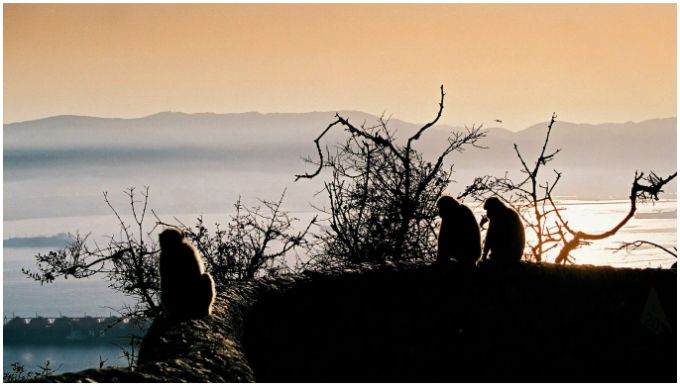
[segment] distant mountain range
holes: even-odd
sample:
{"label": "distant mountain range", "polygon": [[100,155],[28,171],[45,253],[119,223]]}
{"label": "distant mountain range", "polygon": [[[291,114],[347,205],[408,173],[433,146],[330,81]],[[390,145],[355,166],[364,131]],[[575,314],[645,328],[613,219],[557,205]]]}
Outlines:
{"label": "distant mountain range", "polygon": [[[198,160],[203,159],[218,163],[227,169],[231,167],[274,170],[292,175],[310,169],[300,158],[315,155],[314,140],[333,119],[335,112],[287,113],[189,114],[173,112],[165,112],[137,119],[100,118],[66,115],[4,125],[4,157],[6,178],[27,169],[84,163],[93,164],[119,164],[140,162]],[[563,149],[546,171],[556,168],[564,173],[559,192],[563,194],[590,197],[626,196],[635,170],[653,170],[660,174],[673,173],[677,167],[677,118],[667,118],[637,122],[594,124],[580,124],[558,121],[551,136],[550,147]],[[542,122],[515,133],[499,127],[488,127],[486,137],[479,144],[487,149],[470,148],[461,154],[452,154],[450,161],[455,164],[455,179],[462,185],[469,183],[475,176],[486,174],[502,175],[506,171],[518,170],[520,165],[512,146],[516,143],[527,161],[533,160],[544,140],[547,122]],[[415,146],[431,158],[446,146],[448,133],[461,128],[439,125],[428,131]],[[340,111],[341,115],[348,117],[356,125],[376,123],[377,116],[355,111]],[[398,137],[403,138],[416,131],[421,125],[393,119],[389,124],[398,131]],[[329,132],[325,144],[331,146],[346,135],[339,127]],[[675,192],[675,185],[668,190]]]}

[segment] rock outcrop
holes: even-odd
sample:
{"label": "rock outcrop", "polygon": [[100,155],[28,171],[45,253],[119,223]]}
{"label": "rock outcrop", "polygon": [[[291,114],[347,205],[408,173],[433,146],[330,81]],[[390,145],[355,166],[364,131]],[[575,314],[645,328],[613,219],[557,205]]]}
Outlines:
{"label": "rock outcrop", "polygon": [[114,368],[96,369],[50,377],[39,381],[63,382],[90,381],[119,382],[343,382],[359,381],[526,382],[587,382],[676,382],[676,272],[668,270],[635,270],[585,266],[565,267],[525,264],[514,267],[483,267],[465,270],[452,265],[438,266],[422,263],[403,264],[324,273],[306,272],[302,274],[256,279],[219,292],[213,317],[173,324],[158,318],[143,341],[138,366],[134,371]]}

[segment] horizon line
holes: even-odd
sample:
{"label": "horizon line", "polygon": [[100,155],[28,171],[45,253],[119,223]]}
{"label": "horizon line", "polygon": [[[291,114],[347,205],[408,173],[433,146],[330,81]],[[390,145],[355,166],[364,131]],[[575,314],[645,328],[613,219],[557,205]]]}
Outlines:
{"label": "horizon line", "polygon": [[[89,115],[71,114],[62,114],[21,121],[9,122],[4,122],[3,126],[48,120],[49,119],[70,117],[75,118],[88,118],[104,120],[140,120],[166,114],[172,114],[192,116],[197,115],[217,115],[219,116],[255,114],[263,116],[272,115],[289,115],[320,114],[327,113],[332,114],[345,112],[350,113],[359,113],[369,115],[379,119],[380,115],[378,115],[355,109],[340,109],[336,110],[295,112],[264,112],[256,111],[230,112],[221,113],[213,112],[194,112],[190,113],[179,111],[167,110],[136,117],[110,117]],[[555,120],[557,122],[582,125],[583,124],[589,125],[624,124],[630,123],[637,124],[644,122],[656,120],[677,119],[677,115],[671,116],[651,118],[637,121],[630,120],[613,122],[609,121],[595,123],[591,122],[576,122]],[[519,132],[534,126],[546,123],[550,120],[546,120],[537,122],[526,127],[515,131],[499,126],[487,127],[502,129],[515,132]],[[398,118],[391,115],[388,120],[394,120],[417,125],[425,124],[425,122],[413,122]],[[447,123],[440,123],[435,126],[463,127],[466,124],[460,124],[456,125]],[[487,124],[482,121],[482,125]]]}

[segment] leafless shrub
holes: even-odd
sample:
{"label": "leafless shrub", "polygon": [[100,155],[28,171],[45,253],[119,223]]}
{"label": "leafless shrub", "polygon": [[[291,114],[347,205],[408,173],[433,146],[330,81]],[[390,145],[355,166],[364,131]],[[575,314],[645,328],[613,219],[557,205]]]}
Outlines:
{"label": "leafless shrub", "polygon": [[[316,170],[312,173],[297,175],[295,180],[318,177],[323,169],[330,171],[330,179],[324,183],[329,207],[318,209],[328,216],[330,226],[319,234],[321,249],[316,262],[323,267],[342,265],[347,262],[352,263],[410,259],[434,259],[436,252],[435,222],[436,218],[435,202],[451,181],[452,167],[444,167],[444,161],[452,152],[462,152],[466,146],[476,146],[476,142],[486,134],[480,128],[474,126],[465,132],[452,132],[444,148],[433,162],[428,162],[414,146],[424,133],[438,122],[443,111],[445,94],[442,86],[438,112],[435,118],[401,143],[397,139],[394,131],[388,127],[389,121],[381,117],[376,125],[370,126],[364,124],[358,127],[339,114],[314,141],[319,157],[318,161],[308,159],[307,162],[316,166]],[[336,146],[333,151],[321,148],[320,141],[329,130],[337,126],[342,127],[349,135],[345,142]]]}
{"label": "leafless shrub", "polygon": [[[89,240],[89,236],[76,235],[75,239],[64,248],[36,256],[37,270],[22,269],[23,273],[42,284],[49,283],[59,278],[84,278],[98,275],[103,277],[111,288],[131,298],[132,302],[120,308],[121,319],[140,320],[157,316],[160,312],[158,262],[159,250],[154,232],[158,225],[171,225],[158,220],[150,222],[148,216],[149,189],[145,188],[140,197],[132,187],[125,191],[129,201],[133,224],[129,225],[111,203],[106,192],[103,198],[118,221],[119,227],[118,233],[108,237],[105,246]],[[292,227],[297,220],[281,209],[285,192],[278,201],[260,200],[262,206],[247,208],[242,205],[240,200],[235,204],[236,213],[224,229],[217,223],[215,233],[210,232],[200,217],[193,229],[179,223],[202,254],[208,270],[218,285],[222,286],[254,277],[259,273],[292,268],[283,260],[289,252],[295,253],[308,245],[307,235],[316,218],[311,221],[303,231],[295,232]]]}
{"label": "leafless shrub", "polygon": [[612,236],[634,216],[639,201],[655,201],[665,185],[676,177],[677,172],[664,179],[651,172],[646,178],[644,173],[635,173],[630,195],[630,210],[622,220],[608,231],[597,234],[588,233],[572,229],[562,214],[563,209],[554,200],[552,194],[562,176],[561,172],[553,170],[552,180],[541,183],[543,167],[553,160],[560,150],[548,150],[549,140],[557,117],[553,112],[541,150],[531,167],[521,153],[517,145],[513,146],[521,165],[520,170],[526,177],[517,182],[508,177],[507,173],[502,177],[485,176],[477,178],[457,197],[461,198],[469,196],[481,202],[492,195],[498,197],[517,210],[521,215],[526,226],[535,235],[535,242],[529,243],[529,252],[525,253],[526,259],[538,262],[543,261],[549,251],[559,251],[555,258],[555,263],[562,264],[574,261],[570,253],[580,246]]}
{"label": "leafless shrub", "polygon": [[[193,228],[180,223],[186,234],[203,256],[208,270],[219,285],[227,285],[237,281],[251,279],[260,273],[272,274],[283,271],[295,271],[301,267],[303,260],[298,252],[308,250],[310,245],[308,237],[311,226],[316,223],[316,216],[300,231],[294,231],[299,220],[281,209],[285,195],[285,189],[277,201],[259,200],[260,205],[252,207],[243,206],[240,197],[234,205],[235,211],[226,227],[222,228],[219,223],[215,224],[215,230],[211,234],[202,217],[198,218]],[[295,258],[295,262],[289,262],[289,258]]]}
{"label": "leafless shrub", "polygon": [[157,270],[157,248],[155,240],[150,234],[154,226],[147,230],[148,186],[141,194],[141,200],[133,188],[126,189],[125,193],[129,200],[133,224],[128,224],[110,202],[108,193],[104,192],[104,199],[118,221],[119,227],[118,234],[113,234],[107,238],[106,244],[102,245],[96,242],[89,242],[90,233],[84,236],[77,234],[74,240],[62,249],[36,255],[37,272],[24,268],[23,273],[42,284],[49,283],[58,278],[68,279],[72,277],[77,279],[100,275],[108,282],[109,287],[124,294],[133,300],[132,304],[125,305],[122,313],[125,317],[138,318],[153,317],[161,311],[158,299],[159,281]]}
{"label": "leafless shrub", "polygon": [[18,362],[10,363],[10,370],[6,372],[3,372],[3,382],[13,383],[16,382],[29,382],[39,378],[43,378],[52,375],[61,368],[61,364],[56,368],[51,368],[51,363],[48,359],[44,365],[38,365],[38,371],[26,371],[25,366]]}

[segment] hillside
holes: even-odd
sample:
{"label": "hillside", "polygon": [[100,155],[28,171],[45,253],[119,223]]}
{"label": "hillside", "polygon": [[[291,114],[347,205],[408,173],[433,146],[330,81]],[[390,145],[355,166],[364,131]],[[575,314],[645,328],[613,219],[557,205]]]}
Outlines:
{"label": "hillside", "polygon": [[676,310],[676,273],[669,270],[637,270],[582,266],[566,267],[526,264],[512,268],[483,267],[473,270],[416,263],[322,273],[307,272],[297,275],[257,279],[219,292],[214,317],[171,325],[159,318],[144,339],[136,372],[123,369],[96,369],[53,377],[40,381],[173,382],[491,382],[671,382],[677,381]]}

